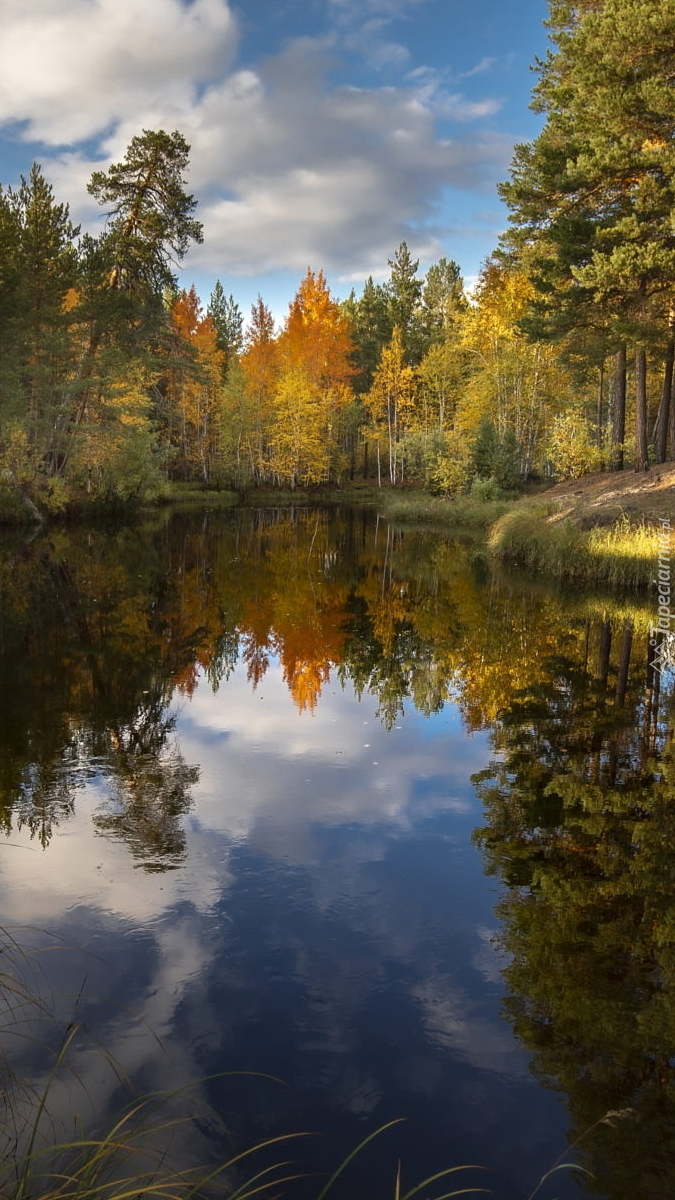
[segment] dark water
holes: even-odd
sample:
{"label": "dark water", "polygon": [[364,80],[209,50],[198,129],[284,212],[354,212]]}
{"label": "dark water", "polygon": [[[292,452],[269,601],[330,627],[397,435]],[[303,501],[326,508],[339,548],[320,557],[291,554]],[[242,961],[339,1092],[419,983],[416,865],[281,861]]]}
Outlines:
{"label": "dark water", "polygon": [[288,1196],[316,1196],[332,1168],[375,1129],[402,1117],[361,1151],[329,1194],[358,1199],[393,1195],[398,1161],[405,1190],[442,1168],[474,1163],[486,1169],[450,1176],[417,1194],[429,1197],[478,1183],[505,1200],[526,1197],[557,1160],[575,1160],[589,1175],[555,1172],[537,1197],[664,1198],[675,1191],[675,809],[672,680],[648,666],[649,604],[556,594],[537,584],[493,577],[471,549],[435,533],[396,530],[368,515],[304,512],[158,516],[153,526],[113,531],[48,531],[30,542],[7,538],[0,556],[0,717],[1,917],[17,944],[4,943],[5,980],[22,976],[46,1011],[3,990],[2,1038],[12,1069],[8,1146],[24,1126],[67,1026],[74,1040],[49,1086],[49,1136],[65,1138],[76,1128],[104,1128],[131,1094],[191,1086],[168,1105],[187,1119],[170,1133],[177,1163],[210,1162],[282,1133],[318,1135],[258,1153],[236,1175],[287,1157],[321,1178],[287,1185]]}

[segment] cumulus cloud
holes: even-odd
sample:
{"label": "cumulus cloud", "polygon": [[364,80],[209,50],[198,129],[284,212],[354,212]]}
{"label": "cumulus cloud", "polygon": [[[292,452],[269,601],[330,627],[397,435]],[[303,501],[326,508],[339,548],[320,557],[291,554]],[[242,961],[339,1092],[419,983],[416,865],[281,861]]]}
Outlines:
{"label": "cumulus cloud", "polygon": [[237,45],[236,22],[225,0],[194,0],[188,8],[178,0],[63,0],[56,7],[51,0],[2,0],[3,68],[0,84],[0,122],[25,122],[24,137],[51,145],[73,144],[101,133],[109,125],[149,107],[185,110],[195,103],[197,85],[215,77],[229,65]]}
{"label": "cumulus cloud", "polygon": [[[267,269],[304,270],[310,263],[347,275],[357,265],[367,271],[380,265],[404,237],[410,238],[410,223],[434,225],[435,208],[445,187],[479,188],[501,158],[501,147],[488,138],[467,141],[438,137],[435,122],[441,98],[449,117],[450,99],[432,93],[428,78],[420,85],[372,88],[328,87],[326,48],[305,43],[289,47],[259,71],[240,73],[207,90],[201,101],[202,120],[193,137],[193,178],[201,195],[206,237],[202,260],[213,253],[230,273],[251,274]],[[432,231],[417,230],[415,253],[433,253],[436,248]],[[212,183],[214,163],[218,163],[229,195],[221,196]],[[475,108],[461,116],[485,115],[486,110]]]}
{"label": "cumulus cloud", "polygon": [[[439,251],[438,213],[444,190],[479,188],[507,163],[508,150],[491,136],[440,136],[436,122],[461,122],[489,117],[497,107],[492,99],[470,101],[448,89],[440,76],[425,69],[412,73],[397,86],[353,87],[331,82],[336,53],[345,49],[351,31],[339,23],[325,38],[300,38],[252,67],[236,64],[237,24],[225,0],[105,0],[66,0],[56,8],[50,0],[1,0],[5,66],[0,87],[0,124],[48,148],[49,159],[38,153],[60,196],[69,199],[74,218],[89,224],[97,210],[85,194],[90,171],[121,157],[131,138],[143,128],[180,129],[192,145],[189,187],[199,199],[206,242],[189,257],[193,269],[242,276],[320,266],[346,279],[379,268],[404,237],[418,256],[429,257]],[[371,0],[359,10],[369,53],[391,66],[404,66],[408,51],[397,43],[378,40],[378,30],[409,7],[412,0]],[[355,19],[352,5],[336,0],[331,9],[345,23]]]}

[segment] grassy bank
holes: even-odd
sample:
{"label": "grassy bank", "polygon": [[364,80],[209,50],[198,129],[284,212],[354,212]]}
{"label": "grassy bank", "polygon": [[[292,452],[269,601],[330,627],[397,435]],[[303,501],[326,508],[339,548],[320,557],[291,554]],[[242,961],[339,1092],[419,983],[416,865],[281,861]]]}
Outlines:
{"label": "grassy bank", "polygon": [[586,529],[569,517],[561,517],[556,509],[543,502],[521,502],[494,522],[488,537],[488,550],[496,560],[533,572],[542,573],[565,582],[601,585],[617,588],[645,589],[651,586],[657,566],[659,553],[657,526],[642,518],[635,522],[625,515],[609,524]]}
{"label": "grassy bank", "polygon": [[193,483],[169,482],[165,487],[158,503],[179,507],[187,507],[191,508],[206,507],[231,508],[238,506],[240,499],[239,495],[234,491],[226,489],[216,489],[197,486]]}
{"label": "grassy bank", "polygon": [[[598,587],[648,590],[652,586],[659,555],[658,531],[670,514],[675,524],[675,464],[665,464],[650,472],[595,475],[569,481],[524,499],[495,494],[491,481],[476,480],[468,495],[438,497],[418,488],[378,487],[372,482],[303,489],[252,488],[243,493],[199,487],[192,483],[169,483],[155,504],[142,506],[146,512],[161,505],[190,509],[207,508],[230,509],[238,507],[288,509],[316,505],[333,505],[366,508],[393,522],[436,526],[450,532],[462,532],[486,541],[486,549],[492,560],[557,580]],[[24,525],[28,516],[14,495],[0,495],[0,522]],[[60,514],[62,520],[107,515],[117,518],[130,507],[102,514],[99,509]]]}
{"label": "grassy bank", "polygon": [[377,506],[382,515],[394,521],[405,522],[430,522],[450,528],[486,529],[508,510],[512,502],[504,499],[483,499],[470,495],[454,497],[435,497],[423,492],[401,492],[389,491],[383,493]]}

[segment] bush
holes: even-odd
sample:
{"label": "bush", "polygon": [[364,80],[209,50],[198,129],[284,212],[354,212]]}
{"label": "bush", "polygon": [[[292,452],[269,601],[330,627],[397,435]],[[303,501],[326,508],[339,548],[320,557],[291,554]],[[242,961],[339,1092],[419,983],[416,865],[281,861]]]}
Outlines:
{"label": "bush", "polygon": [[555,465],[555,475],[563,479],[574,478],[601,470],[603,465],[602,453],[595,440],[595,433],[586,420],[578,413],[567,413],[557,417],[553,425],[546,448],[548,456]]}
{"label": "bush", "polygon": [[502,493],[494,477],[483,478],[477,475],[472,481],[469,493],[472,498],[482,502],[486,502],[501,498]]}
{"label": "bush", "polygon": [[468,472],[471,477],[494,480],[498,488],[508,491],[516,489],[521,481],[518,445],[515,432],[509,428],[502,439],[494,424],[488,417],[482,417],[472,448]]}

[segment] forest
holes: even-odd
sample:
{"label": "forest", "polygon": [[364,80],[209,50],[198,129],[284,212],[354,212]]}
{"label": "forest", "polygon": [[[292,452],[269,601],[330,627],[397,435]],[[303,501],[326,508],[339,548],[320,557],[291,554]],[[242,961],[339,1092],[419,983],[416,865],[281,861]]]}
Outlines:
{"label": "forest", "polygon": [[205,303],[194,288],[179,289],[176,272],[192,243],[203,239],[196,199],[185,190],[190,148],[181,133],[145,130],[132,139],[122,161],[92,175],[88,188],[106,216],[99,236],[79,231],[37,163],[18,186],[0,191],[0,515],[41,520],[45,514],[155,500],[178,482],[241,492],[260,485],[304,488],[361,479],[388,485],[415,484],[437,494],[512,491],[531,478],[566,478],[597,470],[644,469],[675,456],[674,358],[675,354],[675,96],[672,84],[673,9],[667,0],[641,4],[633,0],[550,0],[548,23],[551,48],[536,70],[533,106],[544,118],[538,138],[515,148],[509,179],[498,188],[510,212],[509,226],[470,291],[456,262],[442,257],[422,275],[404,240],[375,280],[339,301],[319,266],[306,270],[280,329],[261,296],[247,319],[219,280]]}

